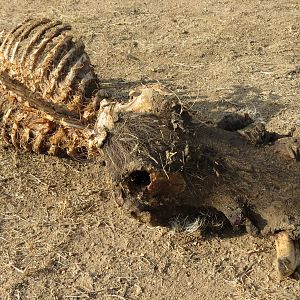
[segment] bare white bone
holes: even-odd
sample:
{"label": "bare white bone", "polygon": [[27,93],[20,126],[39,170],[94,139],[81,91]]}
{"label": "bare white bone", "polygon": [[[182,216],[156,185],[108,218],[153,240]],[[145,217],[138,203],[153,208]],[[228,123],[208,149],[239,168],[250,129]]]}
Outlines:
{"label": "bare white bone", "polygon": [[131,113],[129,112],[137,113],[150,113],[153,109],[153,88],[144,88],[140,93],[132,92],[129,95],[133,98],[126,103],[118,103],[109,101],[106,99],[102,100],[100,104],[100,108],[97,119],[95,124],[94,131],[95,141],[98,146],[102,146],[107,136],[108,132],[113,130],[115,124],[119,119],[119,113]]}

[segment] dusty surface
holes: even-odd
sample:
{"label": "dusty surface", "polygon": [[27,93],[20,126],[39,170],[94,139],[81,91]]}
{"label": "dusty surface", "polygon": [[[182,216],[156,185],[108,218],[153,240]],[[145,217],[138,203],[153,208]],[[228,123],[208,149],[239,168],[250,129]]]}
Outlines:
{"label": "dusty surface", "polygon": [[[247,299],[300,299],[300,282],[290,279],[279,283],[273,269],[274,247],[272,238],[262,239],[249,236],[210,235],[204,239],[199,232],[189,233],[177,233],[165,228],[150,228],[131,219],[111,201],[103,180],[103,167],[94,164],[26,154],[0,148],[0,299]],[[148,81],[158,81],[164,84],[193,109],[197,110],[200,118],[218,121],[226,112],[247,111],[253,116],[266,122],[269,129],[285,133],[293,126],[299,126],[299,6],[298,1],[200,1],[133,1],[31,1],[0,1],[0,32],[7,29],[30,15],[46,16],[61,19],[72,24],[76,35],[82,35],[93,63],[103,80],[103,87],[110,88],[116,97],[124,97],[130,88]]]}

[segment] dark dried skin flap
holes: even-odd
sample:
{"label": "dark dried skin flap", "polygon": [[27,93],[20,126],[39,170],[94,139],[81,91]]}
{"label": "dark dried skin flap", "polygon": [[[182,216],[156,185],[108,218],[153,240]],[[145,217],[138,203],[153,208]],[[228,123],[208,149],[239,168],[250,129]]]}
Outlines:
{"label": "dark dried skin flap", "polygon": [[296,238],[300,237],[300,164],[295,161],[286,161],[276,154],[272,146],[257,147],[248,142],[244,137],[237,132],[231,132],[201,124],[193,123],[189,129],[189,134],[180,135],[181,139],[186,139],[189,145],[189,157],[182,166],[181,177],[185,181],[170,179],[170,173],[164,176],[163,169],[159,170],[159,166],[153,166],[149,174],[149,183],[139,189],[130,187],[128,197],[132,203],[126,202],[130,209],[137,206],[137,211],[144,209],[152,214],[155,221],[159,218],[164,219],[163,224],[179,208],[189,207],[191,211],[207,207],[211,207],[224,214],[233,226],[246,226],[247,220],[251,221],[260,233],[264,235],[283,230],[289,232],[290,236]]}

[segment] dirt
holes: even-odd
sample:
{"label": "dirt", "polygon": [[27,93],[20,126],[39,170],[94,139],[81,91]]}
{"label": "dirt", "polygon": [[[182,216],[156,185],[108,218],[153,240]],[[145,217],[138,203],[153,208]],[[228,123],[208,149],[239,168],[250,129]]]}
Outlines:
{"label": "dirt", "polygon": [[[175,228],[150,227],[131,218],[112,201],[105,181],[105,167],[95,163],[35,155],[1,147],[0,155],[0,299],[300,299],[300,282],[292,279],[279,282],[273,264],[275,251],[272,237],[262,238],[236,233],[213,233],[203,236],[200,231],[175,233]],[[285,134],[293,127],[299,126],[299,7],[298,1],[200,1],[157,1],[0,1],[1,6],[0,32],[8,29],[29,16],[46,16],[71,23],[75,35],[81,35],[104,88],[109,89],[115,98],[125,98],[131,88],[151,82],[159,82],[169,89],[203,120],[217,122],[230,112],[245,112],[257,120],[264,121],[269,130]]]}

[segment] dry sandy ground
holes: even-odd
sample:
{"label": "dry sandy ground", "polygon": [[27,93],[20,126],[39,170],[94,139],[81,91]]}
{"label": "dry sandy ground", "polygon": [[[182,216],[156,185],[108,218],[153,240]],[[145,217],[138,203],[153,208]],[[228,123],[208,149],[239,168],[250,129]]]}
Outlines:
{"label": "dry sandy ground", "polygon": [[[300,282],[292,279],[279,282],[273,268],[274,249],[272,237],[265,239],[236,234],[212,234],[202,238],[201,232],[177,233],[170,229],[149,227],[130,218],[111,201],[103,180],[103,167],[90,163],[26,154],[1,147],[0,155],[0,299],[161,299],[300,299]],[[196,0],[184,1],[166,0],[64,1],[6,1],[0,0],[0,31],[8,29],[29,16],[46,16],[70,23],[76,35],[81,35],[97,71],[103,80],[103,87],[110,89],[115,97],[125,97],[130,88],[150,81],[159,81],[170,89],[203,119],[217,121],[227,112],[248,111],[253,117],[265,121],[268,128],[285,133],[292,127],[300,125],[299,78],[300,69],[299,36],[300,6],[298,0],[254,0],[242,1]]]}

